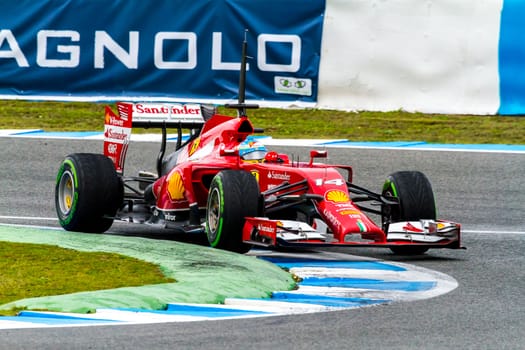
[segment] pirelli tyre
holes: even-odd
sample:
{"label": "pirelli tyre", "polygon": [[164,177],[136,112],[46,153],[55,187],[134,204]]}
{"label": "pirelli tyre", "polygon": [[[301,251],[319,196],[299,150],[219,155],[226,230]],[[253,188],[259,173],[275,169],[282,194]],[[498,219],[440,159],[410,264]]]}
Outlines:
{"label": "pirelli tyre", "polygon": [[[393,222],[428,219],[436,220],[436,209],[433,191],[430,183],[427,177],[422,173],[418,171],[399,171],[388,176],[383,186],[382,194],[387,196],[396,197],[399,201],[399,205],[383,205],[382,212],[382,220],[384,231],[388,230],[389,223]],[[406,255],[424,254],[429,248],[417,246],[402,246],[390,248],[395,254]]]}
{"label": "pirelli tyre", "polygon": [[225,170],[218,173],[213,179],[210,186],[207,203],[206,224],[206,232],[209,243],[213,247],[240,253],[244,253],[250,250],[251,246],[242,242],[242,230],[245,222],[244,218],[248,216],[258,216],[259,210],[259,203],[260,193],[258,184],[254,176],[248,172],[243,171]]}
{"label": "pirelli tyre", "polygon": [[111,160],[102,154],[76,153],[66,157],[60,166],[56,179],[55,196],[55,205],[59,223],[65,230],[72,231],[94,233],[102,233],[109,229],[113,223],[113,219],[123,199],[123,186]]}

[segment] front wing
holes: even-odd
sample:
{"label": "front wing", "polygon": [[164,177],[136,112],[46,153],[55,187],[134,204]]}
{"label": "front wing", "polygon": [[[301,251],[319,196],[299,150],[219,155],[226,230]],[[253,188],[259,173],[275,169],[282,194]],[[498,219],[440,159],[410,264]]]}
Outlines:
{"label": "front wing", "polygon": [[267,247],[319,247],[342,246],[365,247],[384,247],[388,248],[404,246],[422,246],[430,248],[446,248],[457,249],[462,248],[460,242],[460,224],[442,220],[427,220],[399,222],[390,224],[386,236],[386,240],[378,241],[362,239],[360,234],[346,234],[344,241],[335,240],[330,232],[320,232],[311,226],[303,222],[287,220],[273,220],[262,217],[247,217],[243,230],[243,241],[249,244]]}

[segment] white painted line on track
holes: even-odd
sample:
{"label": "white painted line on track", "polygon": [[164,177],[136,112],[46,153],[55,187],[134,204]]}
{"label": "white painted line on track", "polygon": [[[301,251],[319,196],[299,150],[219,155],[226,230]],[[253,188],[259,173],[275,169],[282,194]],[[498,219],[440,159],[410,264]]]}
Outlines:
{"label": "white painted line on track", "polygon": [[[349,142],[341,144],[333,143],[312,143],[302,142],[298,143],[294,143],[292,139],[278,139],[267,141],[263,139],[261,142],[266,145],[283,146],[307,146],[332,148],[359,149],[390,150],[413,151],[431,151],[454,152],[485,153],[508,154],[525,154],[525,150],[522,145],[489,145],[493,148],[489,148],[483,144],[478,145],[460,144],[451,145],[445,144],[438,144],[424,143],[420,145],[394,146],[387,145],[389,142]],[[324,140],[317,140],[322,142]],[[391,142],[393,144],[396,142]]]}
{"label": "white painted line on track", "polygon": [[525,231],[521,231],[501,230],[502,231],[496,230],[461,230],[462,234],[481,234],[502,235],[525,235]]}
{"label": "white painted line on track", "polygon": [[59,220],[55,217],[40,217],[20,216],[4,216],[0,215],[0,220],[8,219],[9,220],[28,220],[47,221],[56,221]]}
{"label": "white painted line on track", "polygon": [[[462,234],[481,234],[504,235],[525,235],[525,231],[500,230],[478,230],[462,229]],[[4,215],[0,215],[0,220],[17,220],[48,221],[55,221],[59,220],[55,217],[42,217],[22,216]]]}

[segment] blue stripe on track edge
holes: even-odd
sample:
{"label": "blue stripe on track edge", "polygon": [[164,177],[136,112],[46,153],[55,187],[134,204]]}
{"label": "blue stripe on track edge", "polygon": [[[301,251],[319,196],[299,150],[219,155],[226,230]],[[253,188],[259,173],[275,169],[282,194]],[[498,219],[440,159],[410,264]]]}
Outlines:
{"label": "blue stripe on track edge", "polygon": [[436,286],[436,283],[432,281],[389,281],[372,279],[354,278],[331,278],[305,277],[300,284],[302,286],[319,286],[326,287],[349,288],[386,291],[387,290],[410,292],[421,292],[430,290]]}
{"label": "blue stripe on track edge", "polygon": [[[329,140],[316,142],[312,142],[311,147],[320,146],[352,147],[367,148],[388,148],[411,149],[440,150],[461,150],[476,151],[509,152],[525,152],[525,145],[497,144],[435,144],[424,141],[403,141],[375,142],[343,140]],[[17,131],[13,130],[10,134],[2,136],[24,136],[46,138],[76,138],[80,139],[99,135],[102,137],[104,133],[93,131],[69,132],[47,132],[43,130],[23,130]],[[262,135],[255,137],[272,139],[271,136]],[[293,140],[286,141],[286,145],[293,145]],[[168,137],[168,140],[173,141],[177,137]],[[183,141],[187,139],[187,135],[183,135]]]}
{"label": "blue stripe on track edge", "polygon": [[323,295],[303,294],[292,292],[274,292],[271,300],[298,303],[303,303],[326,306],[327,307],[336,307],[349,308],[380,304],[391,302],[391,300],[383,299],[358,298],[350,297],[336,297]]}
{"label": "blue stripe on track edge", "polygon": [[178,315],[204,316],[212,318],[215,317],[243,316],[246,315],[258,315],[271,314],[267,312],[248,310],[243,310],[224,307],[219,308],[215,307],[190,305],[178,304],[169,304],[166,313],[168,314],[172,313]]}
{"label": "blue stripe on track edge", "polygon": [[314,267],[337,268],[362,269],[371,270],[397,271],[398,272],[406,271],[406,269],[400,266],[393,265],[386,263],[374,261],[340,261],[336,260],[332,261],[328,260],[314,260],[310,259],[270,257],[261,256],[260,258],[275,264],[282,268]]}

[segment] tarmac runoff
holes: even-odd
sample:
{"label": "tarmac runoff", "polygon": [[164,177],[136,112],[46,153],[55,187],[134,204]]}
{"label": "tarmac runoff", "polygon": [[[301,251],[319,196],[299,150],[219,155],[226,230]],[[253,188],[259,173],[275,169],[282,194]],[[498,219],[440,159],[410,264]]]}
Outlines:
{"label": "tarmac runoff", "polygon": [[216,304],[222,303],[226,297],[259,298],[269,298],[272,292],[278,290],[286,291],[294,288],[295,283],[291,274],[271,263],[253,256],[242,255],[216,249],[179,242],[163,241],[137,237],[124,237],[100,234],[91,234],[67,232],[53,229],[7,226],[0,226],[0,241],[53,245],[65,248],[88,252],[111,252],[136,258],[159,265],[166,276],[173,278],[177,281],[172,283],[87,292],[82,292],[64,295],[24,299],[0,305],[0,309],[24,308],[30,310],[47,310],[63,312],[82,313],[93,312],[98,309],[110,308],[112,309],[127,308],[150,310],[164,310],[170,302]]}

